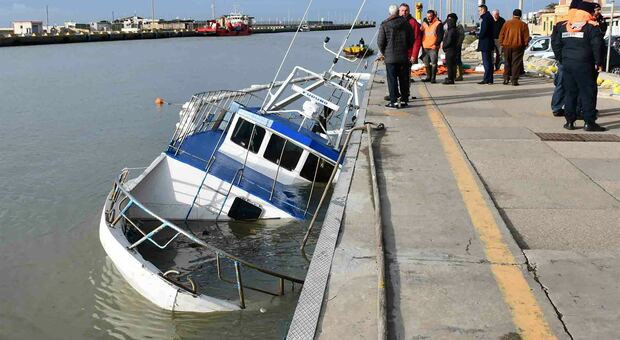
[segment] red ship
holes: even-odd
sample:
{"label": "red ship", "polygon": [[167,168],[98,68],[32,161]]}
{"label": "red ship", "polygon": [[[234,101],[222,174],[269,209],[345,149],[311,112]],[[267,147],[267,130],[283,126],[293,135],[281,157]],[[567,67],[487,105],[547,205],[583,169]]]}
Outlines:
{"label": "red ship", "polygon": [[249,35],[253,32],[251,28],[253,17],[248,16],[240,13],[234,13],[232,14],[223,16],[213,21],[209,21],[205,27],[201,27],[196,29],[197,32],[207,35],[220,36],[244,36]]}

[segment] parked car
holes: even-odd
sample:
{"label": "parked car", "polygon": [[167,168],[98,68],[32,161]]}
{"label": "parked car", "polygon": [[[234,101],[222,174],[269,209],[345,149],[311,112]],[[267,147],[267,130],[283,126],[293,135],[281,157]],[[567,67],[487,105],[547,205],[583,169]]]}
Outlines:
{"label": "parked car", "polygon": [[[610,64],[609,69],[607,72],[615,74],[620,75],[620,37],[616,36],[617,37],[612,37],[612,46],[610,52]],[[605,60],[607,55],[607,48],[609,40],[608,36],[605,40]],[[606,68],[606,62],[605,65]]]}
{"label": "parked car", "polygon": [[526,58],[531,55],[538,57],[554,59],[554,55],[551,44],[551,37],[547,36],[540,36],[538,37],[533,37],[530,42],[526,48],[524,55]]}
{"label": "parked car", "polygon": [[[551,38],[548,36],[533,37],[525,51],[525,58],[532,55],[538,57],[554,59],[554,54],[551,45]],[[620,74],[620,37],[612,37],[612,44],[610,61],[609,73]],[[604,48],[605,54],[605,60],[607,55],[607,47]],[[609,39],[605,38],[605,46],[607,46]]]}

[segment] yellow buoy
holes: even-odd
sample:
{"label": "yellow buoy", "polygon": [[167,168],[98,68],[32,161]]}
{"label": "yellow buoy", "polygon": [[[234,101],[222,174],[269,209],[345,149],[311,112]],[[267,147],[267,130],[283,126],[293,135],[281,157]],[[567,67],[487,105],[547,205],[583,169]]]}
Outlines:
{"label": "yellow buoy", "polygon": [[163,99],[159,97],[158,96],[155,100],[155,105],[160,106],[164,105],[165,103],[164,99]]}
{"label": "yellow buoy", "polygon": [[617,86],[614,86],[613,90],[613,94],[616,95],[620,95],[620,85],[615,85]]}
{"label": "yellow buoy", "polygon": [[604,81],[604,79],[600,77],[598,77],[597,80],[597,85],[600,86],[601,86]]}

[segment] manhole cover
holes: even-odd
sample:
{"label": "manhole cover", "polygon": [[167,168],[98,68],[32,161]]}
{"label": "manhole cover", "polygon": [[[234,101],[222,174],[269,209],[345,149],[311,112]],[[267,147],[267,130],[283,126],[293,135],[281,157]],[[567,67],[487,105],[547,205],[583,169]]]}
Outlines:
{"label": "manhole cover", "polygon": [[560,133],[536,133],[537,137],[538,135],[542,141],[555,141],[578,142],[620,142],[620,137],[616,135],[610,134],[582,134]]}

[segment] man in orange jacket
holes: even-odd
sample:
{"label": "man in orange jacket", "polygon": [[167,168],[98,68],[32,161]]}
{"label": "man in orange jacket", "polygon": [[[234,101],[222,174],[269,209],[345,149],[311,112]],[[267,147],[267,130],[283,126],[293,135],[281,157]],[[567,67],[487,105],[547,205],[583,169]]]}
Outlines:
{"label": "man in orange jacket", "polygon": [[422,27],[422,32],[423,36],[422,43],[424,53],[423,60],[426,67],[426,79],[423,79],[424,82],[436,83],[436,78],[438,63],[438,55],[444,34],[443,23],[438,19],[434,10],[429,10],[426,17],[423,22]]}
{"label": "man in orange jacket", "polygon": [[513,11],[513,18],[504,24],[499,35],[499,40],[503,50],[505,63],[504,70],[504,79],[503,84],[507,85],[512,81],[512,86],[519,86],[518,80],[520,75],[520,72],[523,68],[523,60],[525,48],[526,48],[529,41],[529,30],[528,25],[521,20],[522,12],[519,8]]}

